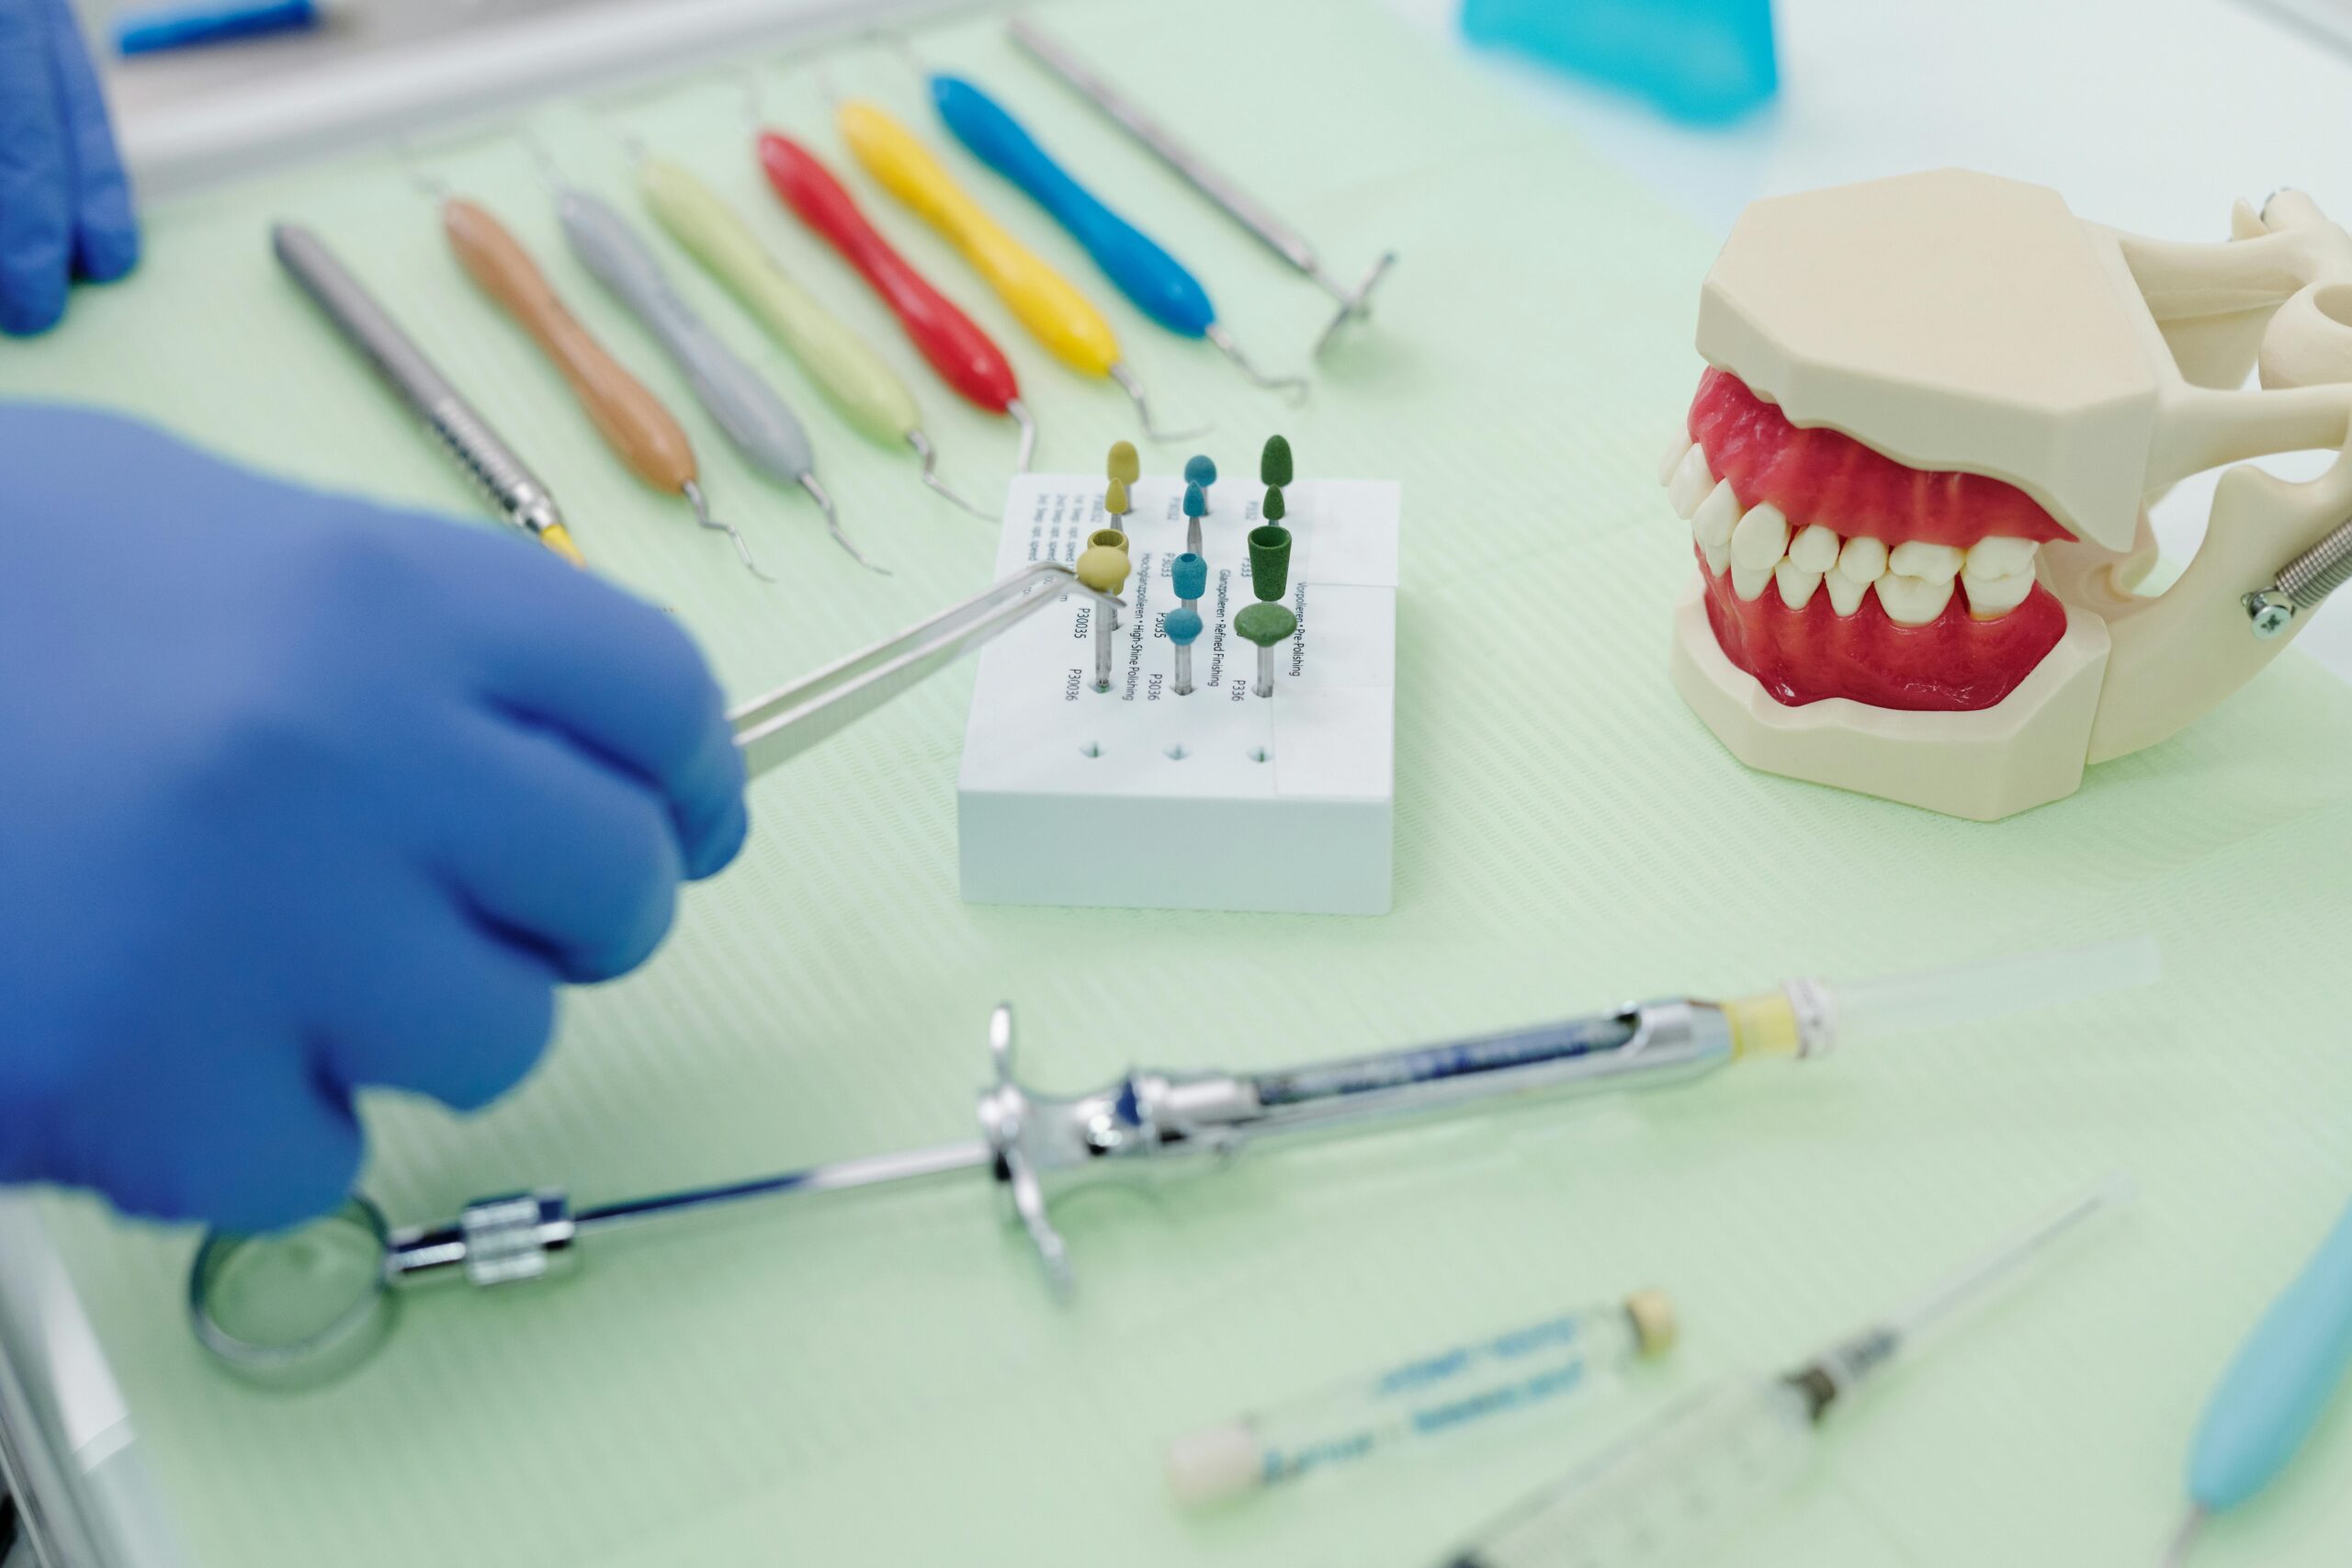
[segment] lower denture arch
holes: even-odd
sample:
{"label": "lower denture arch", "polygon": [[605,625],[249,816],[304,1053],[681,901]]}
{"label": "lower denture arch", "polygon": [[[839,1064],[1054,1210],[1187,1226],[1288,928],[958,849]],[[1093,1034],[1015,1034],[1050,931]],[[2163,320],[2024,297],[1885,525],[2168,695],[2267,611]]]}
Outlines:
{"label": "lower denture arch", "polygon": [[1840,697],[1895,711],[1966,711],[1990,707],[2007,696],[2057,645],[2067,625],[2064,606],[2032,577],[2039,545],[2074,536],[2019,488],[1988,476],[1911,468],[1837,430],[1800,427],[1731,373],[1712,367],[1703,375],[1686,423],[1687,446],[1668,455],[1668,480],[1679,512],[1691,521],[1711,625],[1723,653],[1786,706]]}

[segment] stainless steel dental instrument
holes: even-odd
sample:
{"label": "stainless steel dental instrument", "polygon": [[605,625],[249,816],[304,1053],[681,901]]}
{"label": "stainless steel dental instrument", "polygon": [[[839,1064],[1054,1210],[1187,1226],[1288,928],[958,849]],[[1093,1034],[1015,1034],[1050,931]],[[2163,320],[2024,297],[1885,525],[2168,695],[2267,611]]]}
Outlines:
{"label": "stainless steel dental instrument", "polygon": [[1385,252],[1351,288],[1327,272],[1310,243],[1140,107],[1069,49],[1025,17],[1015,17],[1007,23],[1007,32],[1016,45],[1086,99],[1287,265],[1317,285],[1339,303],[1339,311],[1318,335],[1311,353],[1318,358],[1346,326],[1369,319],[1371,295],[1399,259],[1396,252]]}
{"label": "stainless steel dental instrument", "polygon": [[[343,1365],[382,1335],[395,1287],[455,1277],[483,1287],[540,1278],[581,1241],[613,1230],[775,1195],[873,1187],[985,1169],[1006,1197],[1058,1295],[1074,1289],[1066,1247],[1048,1213],[1048,1189],[1228,1158],[1269,1137],[1359,1127],[1508,1101],[1523,1095],[1677,1084],[1751,1057],[1815,1059],[1835,1046],[2077,999],[2154,978],[2155,946],[2144,939],[1846,986],[1804,980],[1736,1001],[1658,1001],[1516,1032],[1256,1073],[1134,1071],[1105,1088],[1066,1099],[1032,1090],[1015,1077],[1012,1009],[996,1008],[988,1032],[995,1082],[978,1096],[975,1140],[576,1212],[554,1190],[481,1200],[448,1224],[391,1233],[364,1199],[311,1227],[267,1237],[209,1236],[191,1268],[188,1306],[198,1340],[231,1366],[259,1375],[300,1376]],[[752,773],[764,772],[1052,598],[1035,584],[1078,587],[1064,567],[1044,563],[908,632],[736,711],[733,717]],[[373,1261],[318,1265],[322,1257]]]}
{"label": "stainless steel dental instrument", "polygon": [[276,258],[352,346],[356,348],[509,523],[577,567],[585,564],[548,488],[454,388],[316,234],[299,225],[280,223],[271,231]]}
{"label": "stainless steel dental instrument", "polygon": [[2007,1283],[2086,1223],[2124,1205],[2132,1196],[2129,1182],[2117,1178],[2075,1200],[1891,1314],[1831,1344],[1784,1375],[1728,1379],[1675,1409],[1501,1517],[1473,1544],[1446,1560],[1445,1568],[1665,1568],[1691,1562],[1727,1539],[1761,1506],[1794,1483],[1815,1459],[1815,1438],[1831,1409],[1843,1409],[1851,1393],[1910,1353],[1920,1337]]}
{"label": "stainless steel dental instrument", "polygon": [[814,453],[799,418],[769,383],[723,343],[674,292],[658,259],[628,221],[605,203],[562,183],[550,170],[561,228],[573,253],[652,333],[683,371],[708,413],[749,462],[780,482],[802,488],[819,504],[832,539],[861,566],[886,576],[888,570],[867,558],[845,535],[831,498],[814,474]]}

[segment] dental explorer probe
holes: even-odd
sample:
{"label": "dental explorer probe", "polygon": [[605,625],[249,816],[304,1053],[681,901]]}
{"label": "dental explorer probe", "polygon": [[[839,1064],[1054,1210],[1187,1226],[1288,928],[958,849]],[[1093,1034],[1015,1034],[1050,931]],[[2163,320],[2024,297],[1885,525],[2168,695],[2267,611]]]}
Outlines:
{"label": "dental explorer probe", "polygon": [[2276,1301],[2246,1338],[2205,1407],[2190,1450],[2187,1477],[2190,1507],[2165,1558],[2165,1568],[2182,1568],[2209,1518],[2249,1501],[2271,1483],[2306,1442],[2352,1367],[2352,1208],[2347,1208],[2301,1273]]}
{"label": "dental explorer probe", "polygon": [[699,525],[727,534],[747,570],[763,581],[775,581],[758,566],[740,529],[713,516],[701,486],[698,461],[689,436],[666,407],[608,352],[572,315],[520,242],[485,208],[444,192],[436,192],[446,237],[461,265],[481,289],[525,330],[559,370],[606,445],[640,479],[657,491],[684,496]]}
{"label": "dental explorer probe", "polygon": [[814,454],[805,429],[788,404],[756,371],[728,347],[674,291],[659,260],[626,219],[602,201],[570,186],[536,143],[532,150],[555,195],[560,227],[573,254],[651,333],[685,375],[700,402],[750,464],[780,482],[803,488],[820,508],[830,536],[858,565],[882,575],[890,573],[859,550],[843,530],[832,500],[814,473]]}
{"label": "dental explorer probe", "polygon": [[2115,1177],[2009,1239],[1911,1302],[1828,1346],[1783,1375],[1731,1379],[1690,1399],[1498,1519],[1476,1542],[1446,1560],[1445,1568],[1610,1568],[1638,1563],[1661,1568],[1690,1562],[1727,1540],[1758,1509],[1795,1483],[1815,1459],[1817,1434],[1831,1411],[1844,1409],[1855,1393],[1913,1351],[1919,1338],[2015,1279],[2085,1223],[2127,1204],[2133,1196],[2130,1181]]}
{"label": "dental explorer probe", "polygon": [[[1655,1001],[1518,1032],[1254,1073],[1137,1069],[1095,1091],[1063,1098],[1032,1090],[1015,1076],[1012,1008],[998,1006],[988,1027],[994,1083],[978,1097],[974,1140],[574,1212],[555,1190],[479,1201],[447,1224],[391,1233],[364,1198],[325,1222],[339,1247],[369,1255],[367,1268],[316,1268],[320,1226],[264,1237],[212,1235],[198,1252],[189,1280],[189,1311],[199,1340],[232,1367],[261,1375],[296,1375],[380,1336],[390,1287],[454,1277],[485,1287],[543,1277],[583,1238],[661,1219],[687,1217],[767,1196],[876,1187],[984,1170],[1006,1198],[1058,1296],[1075,1290],[1067,1248],[1048,1213],[1049,1193],[1099,1178],[1159,1175],[1164,1168],[1223,1162],[1266,1138],[1357,1129],[1442,1112],[1507,1105],[1535,1092],[1588,1092],[1678,1084],[1750,1059],[1815,1060],[1836,1047],[2052,1006],[2153,981],[2159,964],[2155,942],[2146,938],[1856,984],[1801,980],[1735,1001]],[[759,775],[1057,596],[1032,585],[1089,592],[1066,566],[1040,562],[987,593],[731,715],[751,773]],[[290,1303],[278,1292],[327,1292]]]}
{"label": "dental explorer probe", "polygon": [[640,195],[662,229],[734,297],[797,360],[851,424],[872,440],[910,446],[921,461],[920,481],[957,507],[990,525],[999,517],[961,498],[938,477],[936,448],[922,427],[922,412],[908,387],[865,343],[797,283],[732,209],[707,186],[676,163],[639,152],[637,169]]}
{"label": "dental explorer probe", "polygon": [[539,479],[445,378],[315,233],[298,225],[279,223],[271,231],[276,258],[352,346],[356,348],[508,522],[578,568],[585,564],[550,493]]}
{"label": "dental explorer probe", "polygon": [[1016,16],[1006,24],[1009,37],[1023,51],[1131,135],[1141,145],[1291,267],[1315,283],[1338,302],[1340,309],[1317,339],[1310,355],[1318,358],[1349,324],[1369,320],[1371,294],[1399,259],[1396,251],[1384,252],[1351,289],[1327,272],[1312,244],[1185,143],[1027,17]]}

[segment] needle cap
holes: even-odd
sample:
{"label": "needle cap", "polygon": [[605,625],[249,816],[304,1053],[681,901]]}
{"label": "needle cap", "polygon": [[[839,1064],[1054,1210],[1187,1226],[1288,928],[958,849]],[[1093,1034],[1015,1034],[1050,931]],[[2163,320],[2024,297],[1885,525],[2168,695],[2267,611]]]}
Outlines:
{"label": "needle cap", "polygon": [[1163,630],[1170,642],[1180,647],[1192,645],[1203,633],[1204,623],[1199,612],[1179,606],[1163,616]]}
{"label": "needle cap", "polygon": [[1286,437],[1277,434],[1267,440],[1261,456],[1261,479],[1266,485],[1278,488],[1289,485],[1294,480],[1294,462],[1292,451]]}
{"label": "needle cap", "polygon": [[1261,510],[1263,517],[1270,523],[1279,523],[1286,517],[1287,512],[1286,504],[1282,489],[1270,486]]}
{"label": "needle cap", "polygon": [[1261,601],[1277,601],[1286,592],[1294,537],[1287,529],[1269,524],[1253,530],[1249,536],[1253,591]]}
{"label": "needle cap", "polygon": [[1177,557],[1170,564],[1170,575],[1175,596],[1181,600],[1196,600],[1204,596],[1208,575],[1207,562],[1202,556],[1189,552]]}
{"label": "needle cap", "polygon": [[1195,481],[1188,483],[1182,503],[1183,516],[1195,519],[1204,517],[1208,510],[1207,498],[1202,483]]}
{"label": "needle cap", "polygon": [[1141,470],[1137,450],[1131,442],[1122,440],[1113,445],[1109,451],[1106,468],[1108,477],[1125,485],[1131,485],[1139,479]]}
{"label": "needle cap", "polygon": [[1183,471],[1184,477],[1189,483],[1205,488],[1215,483],[1217,478],[1217,468],[1213,460],[1205,455],[1197,455],[1188,459]]}
{"label": "needle cap", "polygon": [[1127,481],[1113,477],[1106,488],[1104,505],[1106,513],[1115,517],[1124,516],[1133,510]]}
{"label": "needle cap", "polygon": [[1280,604],[1261,603],[1245,607],[1234,620],[1235,629],[1246,639],[1262,648],[1274,646],[1289,638],[1297,629],[1296,617],[1290,610]]}
{"label": "needle cap", "polygon": [[1093,546],[1081,554],[1076,565],[1076,575],[1080,582],[1099,592],[1115,595],[1123,589],[1131,572],[1130,559],[1125,550],[1107,546]]}

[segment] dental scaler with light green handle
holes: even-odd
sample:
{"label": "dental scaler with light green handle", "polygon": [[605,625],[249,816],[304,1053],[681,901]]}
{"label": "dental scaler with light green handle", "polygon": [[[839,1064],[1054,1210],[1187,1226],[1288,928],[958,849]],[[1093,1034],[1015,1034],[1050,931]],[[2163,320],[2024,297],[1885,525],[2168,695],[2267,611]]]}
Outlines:
{"label": "dental scaler with light green handle", "polygon": [[922,458],[922,482],[966,511],[991,524],[998,518],[956,494],[937,477],[937,451],[921,426],[921,410],[909,388],[875,352],[790,277],[734,210],[702,181],[673,161],[648,155],[637,165],[640,194],[660,225],[742,305],[800,364],[854,428],[877,443],[908,445]]}

